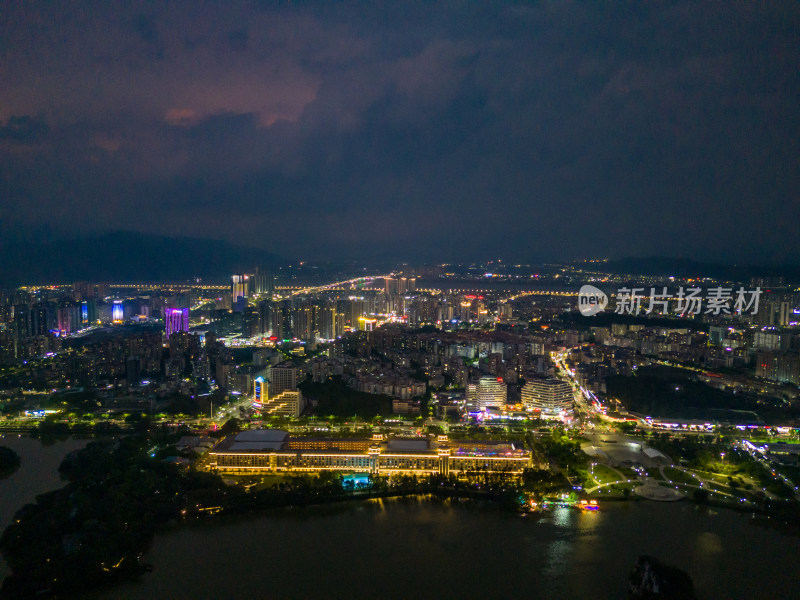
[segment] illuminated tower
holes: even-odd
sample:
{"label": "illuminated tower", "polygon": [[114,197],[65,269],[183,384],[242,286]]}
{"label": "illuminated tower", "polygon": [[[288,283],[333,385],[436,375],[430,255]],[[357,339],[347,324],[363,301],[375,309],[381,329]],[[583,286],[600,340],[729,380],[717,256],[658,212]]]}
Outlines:
{"label": "illuminated tower", "polygon": [[268,386],[263,376],[257,376],[254,381],[254,403],[259,405],[263,405],[268,399]]}
{"label": "illuminated tower", "polygon": [[114,301],[112,308],[112,320],[114,324],[122,323],[124,318],[124,309],[122,301]]}
{"label": "illuminated tower", "polygon": [[239,297],[248,298],[248,292],[250,275],[245,274],[240,275],[232,275],[232,301],[235,303]]}
{"label": "illuminated tower", "polygon": [[189,308],[165,308],[165,314],[166,332],[167,340],[173,333],[180,332],[188,332],[189,328]]}

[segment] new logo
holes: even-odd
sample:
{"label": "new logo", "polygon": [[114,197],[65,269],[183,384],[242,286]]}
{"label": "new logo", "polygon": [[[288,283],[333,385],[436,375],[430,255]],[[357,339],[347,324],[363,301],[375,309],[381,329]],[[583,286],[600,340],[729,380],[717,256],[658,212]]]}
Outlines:
{"label": "new logo", "polygon": [[584,316],[592,316],[604,310],[608,304],[608,297],[602,290],[590,285],[584,285],[579,289],[578,302],[578,306],[580,313]]}

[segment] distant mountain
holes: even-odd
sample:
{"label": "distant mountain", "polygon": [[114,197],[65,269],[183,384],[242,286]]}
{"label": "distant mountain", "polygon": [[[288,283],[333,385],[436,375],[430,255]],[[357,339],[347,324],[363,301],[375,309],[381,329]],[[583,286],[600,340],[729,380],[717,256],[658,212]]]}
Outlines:
{"label": "distant mountain", "polygon": [[283,263],[282,259],[263,250],[234,245],[224,241],[179,237],[175,238],[127,231],[119,231],[97,236],[39,244],[15,244],[0,248],[0,288],[27,285],[66,283],[78,281],[121,282],[182,282],[198,276],[208,280],[222,280],[237,272],[250,272],[256,267],[271,268]]}
{"label": "distant mountain", "polygon": [[689,277],[708,277],[721,280],[748,282],[752,277],[766,277],[770,278],[783,277],[787,283],[800,282],[800,265],[773,265],[769,266],[749,265],[731,265],[701,262],[684,258],[656,257],[647,257],[643,258],[625,258],[606,262],[597,268],[610,273],[638,275]]}

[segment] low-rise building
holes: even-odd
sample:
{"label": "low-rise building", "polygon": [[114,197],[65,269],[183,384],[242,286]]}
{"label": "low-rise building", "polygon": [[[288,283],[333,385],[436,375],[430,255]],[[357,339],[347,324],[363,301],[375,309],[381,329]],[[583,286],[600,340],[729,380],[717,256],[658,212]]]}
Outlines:
{"label": "low-rise building", "polygon": [[487,473],[518,475],[531,463],[530,452],[510,441],[475,442],[471,441],[451,441],[445,435],[434,438],[409,438],[395,437],[385,438],[380,433],[370,438],[294,438],[284,431],[267,429],[246,431],[224,439],[209,452],[209,468],[223,473],[282,472],[303,472],[329,470],[366,472],[378,475],[385,475],[394,473],[460,475]]}

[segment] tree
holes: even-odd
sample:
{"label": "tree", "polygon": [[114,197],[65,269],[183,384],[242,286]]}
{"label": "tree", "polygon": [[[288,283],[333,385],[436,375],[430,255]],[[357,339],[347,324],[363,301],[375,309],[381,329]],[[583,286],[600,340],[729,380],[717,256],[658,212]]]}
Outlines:
{"label": "tree", "polygon": [[4,446],[0,446],[0,477],[4,477],[14,472],[20,466],[20,457],[11,449]]}
{"label": "tree", "polygon": [[235,434],[241,431],[241,425],[238,419],[234,418],[230,418],[220,429],[220,433],[224,436]]}

